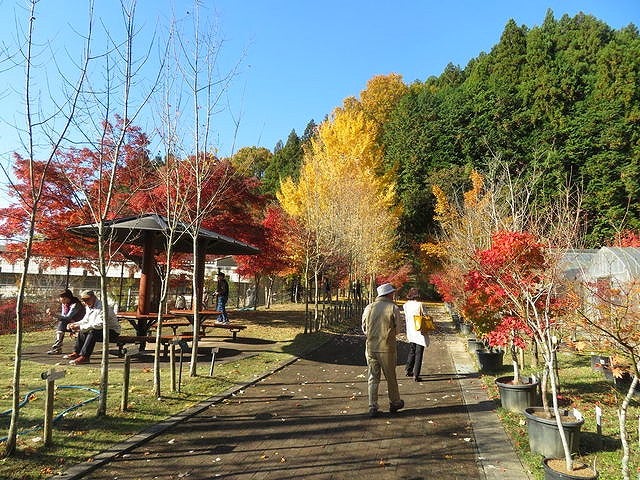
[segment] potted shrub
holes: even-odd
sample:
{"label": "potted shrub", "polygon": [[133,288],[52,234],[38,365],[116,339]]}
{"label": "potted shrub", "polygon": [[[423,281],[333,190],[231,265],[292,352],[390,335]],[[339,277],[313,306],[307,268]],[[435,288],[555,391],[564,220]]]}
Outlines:
{"label": "potted shrub", "polygon": [[522,320],[507,314],[486,336],[489,345],[493,348],[505,348],[509,353],[514,375],[498,377],[495,381],[499,391],[502,405],[506,409],[521,413],[527,408],[539,404],[539,381],[534,377],[524,377],[520,375],[520,366],[518,360],[518,351],[526,349],[527,345],[526,339],[531,336],[531,331]]}
{"label": "potted shrub", "polygon": [[[573,310],[572,296],[557,293],[565,291],[560,288],[559,253],[548,248],[531,233],[502,231],[493,234],[490,248],[477,252],[476,256],[478,268],[467,275],[468,303],[476,302],[475,311],[491,310],[506,322],[502,327],[503,333],[510,334],[517,328],[530,332],[544,361],[542,380],[542,398],[543,408],[537,414],[527,418],[530,423],[538,417],[547,421],[553,419],[557,427],[556,431],[564,454],[564,470],[570,474],[573,468],[570,440],[563,425],[564,410],[560,409],[557,398],[558,384],[555,374],[560,320]],[[546,389],[547,383],[551,392],[552,406],[548,404]],[[483,314],[482,318],[492,318]]]}
{"label": "potted shrub", "polygon": [[497,348],[490,347],[488,348],[480,349],[476,350],[476,354],[479,366],[481,371],[492,372],[496,372],[502,369],[503,364],[504,350]]}
{"label": "potted shrub", "polygon": [[513,375],[496,378],[495,382],[498,389],[502,406],[507,410],[522,413],[525,408],[538,404],[538,396],[539,382],[534,377],[521,377],[518,356],[519,350],[527,347],[527,339],[532,336],[531,330],[521,318],[507,310],[508,299],[504,296],[505,290],[496,287],[495,280],[484,273],[481,269],[490,267],[479,257],[479,269],[470,271],[465,277],[465,287],[467,291],[466,302],[463,308],[465,316],[472,321],[476,330],[482,332],[490,347],[507,349],[513,369]]}
{"label": "potted shrub", "polygon": [[[541,209],[536,200],[538,181],[547,180],[535,173],[524,178],[513,177],[506,165],[502,174],[496,169],[490,185],[486,188],[483,176],[473,171],[471,176],[472,189],[464,193],[464,197],[455,203],[448,200],[442,189],[434,185],[433,192],[436,199],[435,218],[442,229],[444,241],[436,245],[435,254],[445,259],[446,275],[450,276],[454,268],[466,275],[464,294],[473,292],[488,299],[486,306],[492,316],[484,317],[500,321],[506,317],[516,318],[530,329],[534,343],[544,360],[542,380],[545,414],[556,418],[563,447],[565,469],[571,471],[574,465],[562,426],[562,417],[557,403],[556,360],[556,333],[559,321],[570,309],[564,304],[559,284],[563,279],[560,270],[560,260],[564,252],[573,247],[581,231],[580,194],[568,188],[556,191],[553,202],[544,202],[546,209]],[[445,287],[458,286],[454,293],[461,305],[467,303],[455,279],[445,283]],[[548,378],[554,404],[552,410],[544,393]],[[433,246],[427,243],[420,248],[428,253]],[[513,382],[520,379],[515,364]],[[544,243],[537,238],[545,238]]]}
{"label": "potted shrub", "polygon": [[460,325],[460,332],[465,335],[470,335],[472,331],[472,325],[464,320],[463,318],[462,320],[459,325]]}

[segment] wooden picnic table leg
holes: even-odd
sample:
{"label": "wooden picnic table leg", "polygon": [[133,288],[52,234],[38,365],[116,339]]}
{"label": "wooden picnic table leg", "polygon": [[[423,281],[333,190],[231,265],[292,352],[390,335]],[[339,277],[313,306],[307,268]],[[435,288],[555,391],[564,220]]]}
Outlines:
{"label": "wooden picnic table leg", "polygon": [[[133,324],[136,331],[136,335],[140,337],[144,337],[148,336],[149,329],[153,325],[154,321],[148,321],[145,319],[141,318],[136,322],[130,322]],[[145,351],[146,347],[146,342],[142,341],[140,344],[140,351]]]}

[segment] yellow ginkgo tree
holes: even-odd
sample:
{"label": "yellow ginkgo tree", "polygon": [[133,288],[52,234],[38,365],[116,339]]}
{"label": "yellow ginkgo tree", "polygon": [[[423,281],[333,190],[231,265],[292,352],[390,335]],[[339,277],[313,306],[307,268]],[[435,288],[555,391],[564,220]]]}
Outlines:
{"label": "yellow ginkgo tree", "polygon": [[438,241],[421,244],[420,249],[424,257],[431,259],[436,258],[440,265],[440,271],[431,277],[443,299],[452,304],[457,311],[461,311],[461,307],[465,302],[465,294],[463,286],[463,275],[474,267],[474,255],[477,250],[489,247],[492,233],[496,230],[495,222],[490,219],[494,215],[491,210],[494,204],[492,200],[493,192],[485,187],[485,177],[475,170],[470,173],[471,188],[465,191],[460,202],[454,198],[449,198],[442,188],[437,185],[432,186],[432,192],[435,198],[434,219],[439,223],[440,233]]}
{"label": "yellow ginkgo tree", "polygon": [[[346,101],[343,107],[336,109],[331,118],[321,124],[306,151],[298,180],[284,179],[277,197],[286,212],[296,218],[304,227],[307,233],[306,255],[304,272],[308,288],[308,278],[312,274],[317,289],[319,276],[328,258],[338,256],[345,259],[362,275],[369,275],[372,279],[374,273],[381,270],[394,259],[393,247],[399,215],[396,205],[395,185],[391,174],[381,174],[383,150],[379,142],[380,126],[376,120],[358,100],[351,98]],[[314,315],[317,322],[317,301]]]}

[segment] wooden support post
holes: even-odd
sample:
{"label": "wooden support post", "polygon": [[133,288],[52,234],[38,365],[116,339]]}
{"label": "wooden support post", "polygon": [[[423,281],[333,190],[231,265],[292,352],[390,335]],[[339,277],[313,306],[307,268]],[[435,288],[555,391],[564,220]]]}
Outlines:
{"label": "wooden support post", "polygon": [[211,377],[213,377],[213,375],[215,360],[216,354],[218,353],[219,349],[219,347],[212,347],[211,350],[211,361],[209,375]]}
{"label": "wooden support post", "polygon": [[40,377],[46,381],[45,413],[44,418],[44,446],[50,446],[52,442],[52,432],[53,408],[55,388],[55,380],[64,377],[66,373],[64,370],[59,370],[51,369],[47,372],[43,372]]}
{"label": "wooden support post", "polygon": [[140,354],[140,349],[137,345],[124,350],[125,355],[124,359],[123,382],[122,390],[121,407],[121,411],[126,411],[128,407],[128,400],[130,377],[130,366],[131,358],[136,355]]}
{"label": "wooden support post", "polygon": [[171,391],[172,393],[176,392],[176,383],[175,360],[175,341],[170,344],[170,377]]}
{"label": "wooden support post", "polygon": [[171,366],[171,372],[172,392],[176,392],[175,383],[175,346],[177,345],[180,349],[179,368],[178,381],[177,392],[180,393],[181,389],[181,383],[183,364],[183,359],[184,351],[189,349],[187,342],[183,339],[177,339],[172,341],[171,348],[171,358],[170,362]]}
{"label": "wooden support post", "polygon": [[179,366],[178,385],[178,393],[181,393],[181,382],[183,366],[183,360],[184,350],[182,347],[180,350]]}

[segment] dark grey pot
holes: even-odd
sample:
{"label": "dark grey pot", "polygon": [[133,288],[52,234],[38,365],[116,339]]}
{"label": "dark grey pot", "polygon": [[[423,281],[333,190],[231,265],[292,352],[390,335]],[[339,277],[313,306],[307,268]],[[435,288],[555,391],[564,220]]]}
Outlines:
{"label": "dark grey pot", "polygon": [[578,473],[577,471],[575,475],[569,473],[561,472],[555,470],[548,465],[548,461],[552,459],[546,457],[543,461],[544,476],[545,480],[597,480],[599,476],[598,472],[590,471],[591,475],[589,475],[585,472]]}
{"label": "dark grey pot", "polygon": [[591,368],[595,371],[602,371],[603,366],[609,366],[610,364],[610,358],[606,356],[597,355],[593,355],[590,357],[591,363]]}
{"label": "dark grey pot", "polygon": [[521,413],[527,408],[532,406],[539,405],[539,381],[533,382],[531,378],[527,377],[520,377],[523,383],[519,384],[512,384],[513,376],[504,376],[496,379],[495,382],[499,390],[502,407],[510,411]]}
{"label": "dark grey pot", "polygon": [[485,344],[481,341],[474,338],[467,339],[468,349],[470,352],[474,352],[477,350],[483,349],[485,348]]}
{"label": "dark grey pot", "polygon": [[501,369],[503,365],[503,359],[504,351],[500,350],[492,351],[484,349],[477,349],[476,352],[480,369],[487,372],[493,372],[497,371]]}
{"label": "dark grey pot", "polygon": [[461,323],[460,326],[460,331],[462,334],[469,335],[471,332],[471,325],[467,323]]}
{"label": "dark grey pot", "polygon": [[[543,407],[528,407],[524,412],[527,419],[530,452],[539,453],[548,458],[564,458],[564,451],[555,417],[545,418],[535,415],[534,412],[544,412]],[[563,428],[570,450],[572,454],[577,453],[579,444],[580,432],[584,419],[574,421],[562,421]],[[569,413],[567,410],[560,410],[565,415]]]}

